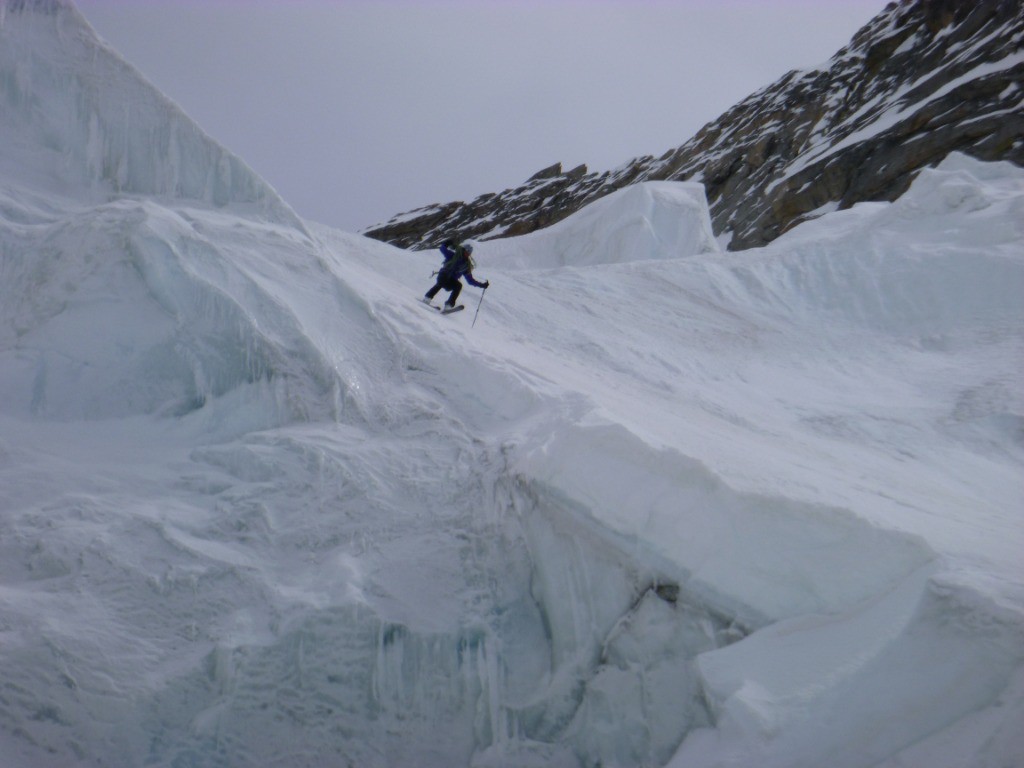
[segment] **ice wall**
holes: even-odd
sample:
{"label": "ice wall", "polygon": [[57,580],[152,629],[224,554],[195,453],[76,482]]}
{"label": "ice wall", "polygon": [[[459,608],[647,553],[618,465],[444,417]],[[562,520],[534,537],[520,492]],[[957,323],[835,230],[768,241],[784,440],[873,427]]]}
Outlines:
{"label": "ice wall", "polygon": [[78,194],[87,189],[100,199],[113,195],[141,195],[200,201],[219,207],[232,203],[249,204],[277,222],[303,226],[285,202],[241,160],[211,139],[183,112],[100,40],[69,0],[26,1],[0,0],[0,125],[5,139],[0,150],[0,169],[6,177],[27,180],[56,192]]}
{"label": "ice wall", "polygon": [[[544,674],[530,681],[529,669],[508,668],[510,684],[501,699],[507,733],[484,750],[484,755],[515,762],[528,754],[543,755],[543,745],[558,745],[566,751],[567,765],[664,765],[688,731],[712,722],[696,671],[699,654],[738,641],[748,629],[689,589],[676,562],[662,557],[638,539],[614,533],[597,522],[588,510],[526,475],[515,474],[501,481],[509,500],[504,523],[521,537],[529,569],[529,594],[542,622],[544,643],[534,643],[531,652],[545,657]],[[524,625],[510,621],[498,626],[498,638],[511,652],[501,665],[526,658]]]}

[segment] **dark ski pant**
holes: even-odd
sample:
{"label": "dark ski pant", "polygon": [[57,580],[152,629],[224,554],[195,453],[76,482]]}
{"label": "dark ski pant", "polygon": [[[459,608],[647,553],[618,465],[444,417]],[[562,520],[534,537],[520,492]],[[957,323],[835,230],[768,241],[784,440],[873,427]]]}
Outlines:
{"label": "dark ski pant", "polygon": [[429,289],[425,295],[429,299],[433,299],[439,291],[443,289],[450,291],[450,295],[446,304],[454,306],[457,299],[462,289],[462,284],[459,278],[444,277],[438,276],[437,281],[433,287]]}

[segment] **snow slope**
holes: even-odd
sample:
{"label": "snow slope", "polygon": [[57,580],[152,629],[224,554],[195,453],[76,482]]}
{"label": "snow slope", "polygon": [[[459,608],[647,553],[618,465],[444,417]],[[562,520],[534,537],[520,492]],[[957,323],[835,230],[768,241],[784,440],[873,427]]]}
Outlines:
{"label": "snow slope", "polygon": [[[265,192],[225,199],[172,186],[120,187],[96,171],[72,172],[87,123],[75,123],[56,148],[21,126],[26,113],[11,109],[1,119],[0,201],[0,752],[10,766],[533,765],[1006,766],[1024,763],[1024,576],[1020,568],[1024,410],[1018,378],[1024,358],[1024,171],[956,156],[922,175],[897,203],[860,205],[801,225],[764,250],[719,253],[696,185],[657,183],[630,188],[541,233],[478,246],[476,276],[492,280],[473,326],[480,293],[466,289],[467,313],[443,318],[420,304],[436,254],[412,253],[294,219]],[[13,46],[32,41],[39,61],[0,83],[3,103],[78,103],[78,77],[34,75],[59,61],[71,72],[109,55],[61,2],[4,3],[0,33]],[[153,107],[154,125],[184,118],[136,79],[112,86]],[[126,137],[163,146],[164,133],[127,128]],[[69,35],[84,45],[85,59],[61,58]],[[205,149],[179,155],[181,167],[201,167]]]}

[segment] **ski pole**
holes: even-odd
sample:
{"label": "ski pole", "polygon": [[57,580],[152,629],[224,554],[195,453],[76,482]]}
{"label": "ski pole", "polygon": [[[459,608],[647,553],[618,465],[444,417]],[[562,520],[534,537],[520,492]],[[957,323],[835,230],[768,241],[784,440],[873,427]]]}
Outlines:
{"label": "ski pole", "polygon": [[483,299],[486,292],[486,287],[482,291],[480,299],[474,318],[473,322],[470,328],[475,327],[475,323],[479,314],[480,307],[482,304]]}

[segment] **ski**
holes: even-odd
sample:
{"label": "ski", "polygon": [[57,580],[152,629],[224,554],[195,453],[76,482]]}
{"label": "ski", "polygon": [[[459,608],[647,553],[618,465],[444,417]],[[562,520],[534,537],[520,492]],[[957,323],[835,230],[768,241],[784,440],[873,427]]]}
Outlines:
{"label": "ski", "polygon": [[419,301],[428,308],[439,312],[442,314],[450,314],[465,309],[465,305],[458,305],[450,309],[443,306],[440,307],[421,300]]}

